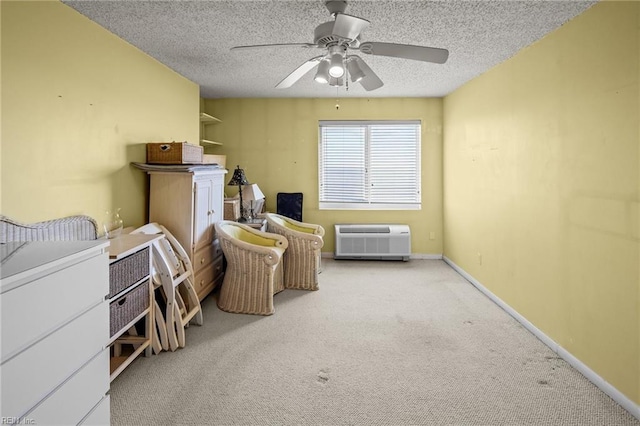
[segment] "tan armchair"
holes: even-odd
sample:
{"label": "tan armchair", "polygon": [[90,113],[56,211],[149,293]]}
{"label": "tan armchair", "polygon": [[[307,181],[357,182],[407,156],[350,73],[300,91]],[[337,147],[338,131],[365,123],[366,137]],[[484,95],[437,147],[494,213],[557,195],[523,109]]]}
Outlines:
{"label": "tan armchair", "polygon": [[284,289],[283,278],[282,258],[288,246],[287,239],[280,235],[263,232],[233,221],[222,221],[215,224],[215,229],[227,262],[227,267],[218,299],[218,306],[221,310],[234,313],[241,313],[263,315],[270,315],[274,313],[273,295]]}
{"label": "tan armchair", "polygon": [[289,246],[284,255],[284,287],[290,289],[318,290],[318,276],[320,264],[321,249],[323,245],[324,228],[319,225],[300,222],[282,215],[267,212],[266,216],[268,232],[282,235],[288,239]]}

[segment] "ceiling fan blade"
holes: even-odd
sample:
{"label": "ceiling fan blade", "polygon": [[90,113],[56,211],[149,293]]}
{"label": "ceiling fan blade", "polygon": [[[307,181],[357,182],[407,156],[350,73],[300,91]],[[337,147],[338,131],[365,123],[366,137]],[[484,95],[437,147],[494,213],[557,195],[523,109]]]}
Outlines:
{"label": "ceiling fan blade", "polygon": [[446,62],[448,58],[449,52],[445,49],[422,46],[400,44],[379,42],[363,42],[358,49],[362,52],[368,54],[401,58],[442,64]]}
{"label": "ceiling fan blade", "polygon": [[305,62],[296,69],[276,85],[275,87],[279,89],[289,88],[307,73],[312,69],[318,65],[323,56],[319,56],[309,60]]}
{"label": "ceiling fan blade", "polygon": [[365,90],[370,91],[375,90],[383,86],[384,84],[380,79],[366,63],[357,55],[352,56],[357,63],[357,64],[364,73],[366,75],[359,82]]}
{"label": "ceiling fan blade", "polygon": [[332,30],[332,34],[349,40],[355,40],[362,31],[369,26],[370,22],[362,18],[341,13],[337,13],[335,19],[334,26]]}
{"label": "ceiling fan blade", "polygon": [[301,47],[306,48],[317,47],[317,45],[309,43],[284,43],[282,44],[274,44],[252,45],[236,46],[231,48],[230,50],[252,49],[270,47]]}

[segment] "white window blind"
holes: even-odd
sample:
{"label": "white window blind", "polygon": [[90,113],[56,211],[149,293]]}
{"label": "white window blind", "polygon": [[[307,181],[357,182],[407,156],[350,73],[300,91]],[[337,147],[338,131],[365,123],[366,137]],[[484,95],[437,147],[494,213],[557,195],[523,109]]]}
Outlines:
{"label": "white window blind", "polygon": [[421,126],[419,121],[321,121],[319,131],[319,189],[321,209],[419,209],[421,200],[420,187],[420,142]]}

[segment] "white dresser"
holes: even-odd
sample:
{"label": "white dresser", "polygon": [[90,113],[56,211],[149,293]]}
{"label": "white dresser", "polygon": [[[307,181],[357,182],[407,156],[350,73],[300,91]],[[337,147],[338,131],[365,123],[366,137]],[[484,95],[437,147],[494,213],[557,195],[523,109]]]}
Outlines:
{"label": "white dresser", "polygon": [[87,241],[10,243],[0,244],[1,265],[0,274],[0,328],[2,342],[0,364],[0,418],[3,424],[23,424],[108,425],[110,421],[109,398],[109,303],[105,298],[109,291],[108,240]]}

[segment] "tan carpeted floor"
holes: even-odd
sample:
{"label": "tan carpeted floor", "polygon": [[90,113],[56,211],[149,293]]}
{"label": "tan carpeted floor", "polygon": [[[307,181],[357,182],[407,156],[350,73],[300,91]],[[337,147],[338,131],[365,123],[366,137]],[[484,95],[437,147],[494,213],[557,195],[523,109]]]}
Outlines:
{"label": "tan carpeted floor", "polygon": [[111,425],[640,425],[638,421],[608,397],[442,261],[414,260],[407,262],[337,261],[324,258],[319,292],[287,290],[275,296],[275,315],[264,317],[220,312],[211,296],[203,302],[205,325],[188,328],[186,348],[137,360],[111,384]]}

